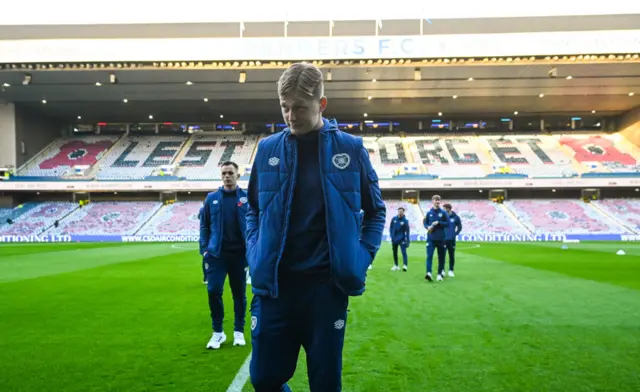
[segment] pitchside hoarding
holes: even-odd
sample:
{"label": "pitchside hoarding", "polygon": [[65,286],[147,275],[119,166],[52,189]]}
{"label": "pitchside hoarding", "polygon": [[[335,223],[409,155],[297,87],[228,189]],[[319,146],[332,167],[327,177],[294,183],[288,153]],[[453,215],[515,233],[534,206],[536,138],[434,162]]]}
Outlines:
{"label": "pitchside hoarding", "polygon": [[[0,244],[5,243],[64,243],[87,242],[128,242],[133,243],[156,242],[199,242],[199,235],[195,234],[132,235],[44,235],[0,235]],[[499,233],[470,233],[458,235],[458,242],[549,242],[580,241],[640,241],[640,235],[608,234],[569,234],[549,233],[527,234]],[[426,235],[411,235],[413,241],[426,241]],[[386,233],[383,237],[383,241],[388,242],[390,237]]]}

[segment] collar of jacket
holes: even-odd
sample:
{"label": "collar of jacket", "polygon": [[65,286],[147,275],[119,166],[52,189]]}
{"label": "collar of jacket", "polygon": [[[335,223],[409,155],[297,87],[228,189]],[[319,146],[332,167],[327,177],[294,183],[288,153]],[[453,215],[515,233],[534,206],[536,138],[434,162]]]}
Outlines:
{"label": "collar of jacket", "polygon": [[[330,119],[323,118],[323,127],[319,129],[320,134],[324,134],[330,132],[335,132],[339,130],[338,127],[336,120],[334,119],[328,120]],[[283,133],[284,131],[286,137],[289,138],[292,136],[290,129],[288,127],[283,130]]]}
{"label": "collar of jacket", "polygon": [[[224,186],[220,186],[218,189],[218,191],[223,192],[225,192],[225,190]],[[235,190],[236,194],[238,194],[238,192],[242,189],[238,186],[237,185]]]}

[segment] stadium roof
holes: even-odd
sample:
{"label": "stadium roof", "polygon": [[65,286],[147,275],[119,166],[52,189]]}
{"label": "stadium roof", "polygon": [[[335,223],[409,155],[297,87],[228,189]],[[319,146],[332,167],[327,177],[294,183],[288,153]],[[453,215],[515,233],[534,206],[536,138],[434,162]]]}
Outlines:
{"label": "stadium roof", "polygon": [[[601,53],[586,60],[559,53],[555,56],[523,58],[432,59],[407,62],[401,59],[327,63],[320,65],[325,74],[326,94],[329,98],[328,115],[352,121],[368,112],[369,118],[408,117],[431,117],[443,112],[446,116],[472,115],[505,116],[517,111],[521,116],[562,114],[580,115],[596,111],[601,115],[618,115],[640,104],[640,61],[637,53],[610,55]],[[0,102],[12,102],[62,119],[75,120],[79,115],[86,122],[111,121],[147,121],[150,114],[157,121],[216,121],[221,114],[242,121],[277,121],[280,117],[276,93],[276,82],[286,63],[255,67],[220,62],[212,67],[166,61],[154,63],[48,64],[0,64]],[[101,38],[238,37],[238,22],[227,23],[91,25],[0,26],[0,40],[31,40],[75,38],[97,39]],[[640,14],[630,15],[530,17],[514,18],[440,19],[429,25],[424,34],[490,34],[544,31],[621,30],[638,28]],[[375,34],[375,20],[335,21],[334,35],[343,36],[371,35]],[[293,21],[288,24],[288,36],[326,36],[328,21]],[[244,37],[279,37],[283,34],[282,22],[246,22]],[[419,23],[406,20],[383,20],[381,33],[392,36],[419,34]],[[242,71],[247,73],[244,83],[239,82]],[[112,73],[118,82],[111,84]]]}
{"label": "stadium roof", "polygon": [[[640,105],[640,66],[636,63],[582,64],[561,64],[545,63],[514,65],[427,65],[419,67],[420,80],[416,80],[416,66],[386,66],[331,67],[331,81],[326,81],[326,94],[329,98],[328,115],[353,118],[367,112],[371,117],[412,116],[429,117],[441,112],[453,116],[461,114],[508,115],[516,111],[522,114],[584,114],[595,110],[602,115],[616,115]],[[25,72],[0,71],[1,100],[35,108],[45,114],[68,119],[82,118],[91,121],[145,121],[151,113],[158,121],[205,121],[218,119],[220,114],[245,120],[274,121],[279,119],[279,107],[276,94],[276,81],[283,69],[246,70],[246,82],[239,83],[241,69],[205,70],[160,69],[152,70],[104,70],[31,71],[30,85],[23,85]],[[117,84],[110,84],[111,72],[117,77]],[[557,69],[555,77],[550,77],[549,70]],[[327,80],[329,67],[323,68]]]}

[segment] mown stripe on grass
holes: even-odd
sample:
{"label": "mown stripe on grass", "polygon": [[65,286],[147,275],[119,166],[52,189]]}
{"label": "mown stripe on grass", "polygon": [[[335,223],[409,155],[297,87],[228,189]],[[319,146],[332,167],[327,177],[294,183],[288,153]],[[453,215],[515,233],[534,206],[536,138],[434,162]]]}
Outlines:
{"label": "mown stripe on grass", "polygon": [[113,264],[129,262],[172,254],[189,252],[186,250],[173,248],[168,244],[147,244],[143,245],[91,248],[80,248],[50,252],[3,256],[0,265],[0,283],[23,280],[93,268]]}

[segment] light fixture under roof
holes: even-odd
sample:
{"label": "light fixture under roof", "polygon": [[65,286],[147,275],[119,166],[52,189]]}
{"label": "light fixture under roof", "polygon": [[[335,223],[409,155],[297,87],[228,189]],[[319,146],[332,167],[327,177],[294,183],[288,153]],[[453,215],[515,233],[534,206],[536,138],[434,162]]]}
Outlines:
{"label": "light fixture under roof", "polygon": [[10,84],[5,82],[4,84],[3,82],[3,87],[10,87]]}
{"label": "light fixture under roof", "polygon": [[45,104],[48,102],[45,100],[40,101],[43,103],[41,104]]}
{"label": "light fixture under roof", "polygon": [[123,101],[124,103],[128,103],[128,99],[126,98],[124,98]]}
{"label": "light fixture under roof", "polygon": [[457,95],[453,95],[452,97],[453,99],[457,99],[459,97]]}
{"label": "light fixture under roof", "polygon": [[77,116],[77,119],[80,120],[83,118],[81,116]]}
{"label": "light fixture under roof", "polygon": [[518,115],[520,113],[518,111],[514,111],[513,113],[514,115]]}
{"label": "light fixture under roof", "polygon": [[539,96],[539,98],[542,98],[546,95],[544,93],[540,93]]}
{"label": "light fixture under roof", "polygon": [[569,75],[565,78],[568,80],[570,80],[574,78],[570,75]]}
{"label": "light fixture under roof", "polygon": [[368,117],[368,113],[364,113],[363,115],[365,118]]}
{"label": "light fixture under roof", "polygon": [[468,81],[472,81],[475,79],[473,77],[469,77],[468,80]]}
{"label": "light fixture under roof", "polygon": [[221,119],[225,117],[224,116],[222,113],[220,116]]}
{"label": "light fixture under roof", "polygon": [[192,83],[194,82],[189,81],[188,80],[185,84],[189,86],[194,84]]}
{"label": "light fixture under roof", "polygon": [[372,79],[372,82],[375,83],[377,82],[377,79],[373,78],[375,79]]}
{"label": "light fixture under roof", "polygon": [[100,86],[102,86],[101,81],[100,83],[99,81],[94,84],[99,87]]}
{"label": "light fixture under roof", "polygon": [[208,102],[209,100],[209,99],[205,97],[204,99],[203,97],[203,100],[204,102]]}
{"label": "light fixture under roof", "polygon": [[596,113],[596,110],[592,110],[591,113],[594,114]]}
{"label": "light fixture under roof", "polygon": [[442,112],[438,112],[438,116],[442,116],[444,114]]}
{"label": "light fixture under roof", "polygon": [[154,118],[153,115],[149,115],[149,119],[153,119]]}
{"label": "light fixture under roof", "polygon": [[629,92],[628,96],[629,94],[629,96],[633,96],[636,94],[633,92]]}
{"label": "light fixture under roof", "polygon": [[239,83],[244,83],[246,82],[246,78],[247,76],[246,72],[242,71],[239,75]]}
{"label": "light fixture under roof", "polygon": [[370,100],[372,99],[372,96],[368,96],[367,99]]}

